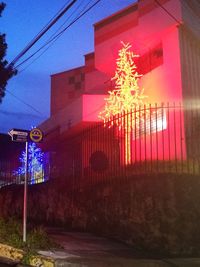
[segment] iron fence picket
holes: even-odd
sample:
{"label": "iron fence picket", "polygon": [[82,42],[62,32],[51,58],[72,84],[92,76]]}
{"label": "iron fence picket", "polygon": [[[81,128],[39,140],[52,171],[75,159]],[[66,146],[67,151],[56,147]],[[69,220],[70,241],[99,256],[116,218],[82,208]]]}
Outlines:
{"label": "iron fence picket", "polygon": [[[127,112],[113,116],[108,128],[106,124],[99,122],[94,125],[90,125],[79,134],[72,137],[67,138],[65,142],[66,146],[62,148],[62,143],[57,153],[59,165],[59,171],[60,175],[69,177],[72,181],[71,185],[74,194],[78,194],[88,186],[93,187],[101,182],[104,186],[108,183],[111,186],[114,182],[115,177],[124,176],[127,178],[134,174],[139,174],[155,172],[160,173],[160,172],[167,173],[167,172],[200,174],[200,158],[199,151],[200,149],[198,140],[200,136],[197,123],[200,115],[198,107],[196,104],[189,107],[182,103],[169,105],[169,103],[159,105],[155,102],[155,106],[151,104],[137,107]],[[0,166],[1,184],[18,183],[17,177],[13,176],[14,163],[1,161]],[[91,158],[97,151],[103,152],[104,159],[96,159],[98,164],[103,164],[103,169],[96,170],[92,164]],[[66,163],[64,158],[61,164],[62,155],[66,155],[58,152],[66,149],[69,150],[66,159],[70,163]],[[49,173],[44,175],[51,176],[53,166],[45,167],[44,171]],[[71,196],[71,206],[73,206],[75,201]],[[124,122],[127,127],[122,127]],[[106,161],[102,163],[101,160]]]}

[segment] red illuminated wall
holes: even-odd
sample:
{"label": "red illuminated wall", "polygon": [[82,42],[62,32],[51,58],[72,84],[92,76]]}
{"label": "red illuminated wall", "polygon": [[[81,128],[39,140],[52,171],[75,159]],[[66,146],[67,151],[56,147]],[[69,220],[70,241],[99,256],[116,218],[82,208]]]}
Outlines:
{"label": "red illuminated wall", "polygon": [[[155,102],[182,101],[182,96],[181,73],[180,63],[179,30],[176,24],[161,8],[156,5],[155,1],[151,0],[147,1],[141,1],[122,12],[100,22],[95,25],[95,67],[100,71],[109,74],[111,79],[114,75],[116,64],[116,60],[118,57],[118,52],[122,45],[121,46],[120,40],[125,43],[129,42],[132,46],[133,51],[140,56],[138,62],[138,71],[145,76],[143,76],[140,83],[149,97],[149,102]],[[161,1],[165,4],[165,9],[176,11],[176,17],[178,20],[181,16],[181,8],[178,0]],[[158,23],[154,23],[155,19],[160,22]]]}
{"label": "red illuminated wall", "polygon": [[[140,87],[144,89],[144,94],[148,96],[147,102],[153,104],[158,103],[159,106],[162,103],[173,105],[173,103],[183,102],[183,86],[185,94],[190,95],[190,88],[186,88],[188,81],[187,77],[191,77],[194,64],[190,64],[190,70],[188,71],[188,64],[189,53],[194,45],[189,43],[190,38],[185,34],[180,35],[183,18],[188,11],[188,7],[183,13],[184,6],[180,0],[160,0],[159,2],[163,8],[153,0],[141,0],[136,3],[117,13],[99,22],[94,25],[94,52],[85,56],[85,66],[76,69],[53,75],[51,78],[51,115],[53,115],[49,120],[49,129],[59,122],[62,135],[68,129],[66,125],[68,121],[72,122],[72,126],[79,125],[79,129],[84,128],[87,123],[99,121],[98,116],[99,112],[104,109],[106,93],[114,88],[114,84],[111,80],[115,73],[117,59],[119,50],[122,46],[121,41],[125,43],[131,43],[133,52],[140,56],[136,61],[138,68],[138,72],[143,75],[139,82]],[[166,118],[166,127],[146,137],[140,136],[136,138],[132,138],[131,151],[132,149],[132,162],[136,162],[139,160],[181,160],[186,157],[184,117],[184,112],[175,112],[168,110]],[[192,82],[192,90],[196,92],[198,83],[197,81],[198,71],[195,71],[196,75]],[[121,144],[121,152],[120,158],[124,163],[124,149]],[[122,145],[124,137],[117,134]],[[176,20],[171,17],[164,9],[175,16]],[[84,166],[88,164],[88,155],[84,161]],[[196,41],[195,50],[195,54],[198,49],[198,42]],[[193,58],[196,67],[199,63]],[[104,148],[105,154],[109,155],[108,151]],[[181,67],[181,59],[185,64]],[[103,148],[99,143],[99,149]],[[189,15],[186,20],[190,21]],[[176,123],[179,117],[179,124]],[[97,144],[93,144],[94,149]],[[93,148],[89,153],[93,153]]]}
{"label": "red illuminated wall", "polygon": [[95,68],[95,55],[96,54],[92,53],[85,56],[85,93],[95,95],[106,93],[107,93],[108,87],[108,81],[110,80],[110,76],[106,73],[100,71]]}
{"label": "red illuminated wall", "polygon": [[[132,162],[148,161],[155,160],[163,160],[167,161],[176,160],[182,160],[186,159],[185,135],[184,132],[184,121],[183,112],[180,110],[173,110],[171,111],[166,109],[166,129],[155,129],[151,133],[139,136],[134,139],[134,131],[133,133],[132,148],[131,146],[132,152]],[[159,119],[156,124],[159,125]]]}
{"label": "red illuminated wall", "polygon": [[[108,74],[113,78],[116,66],[116,60],[118,57],[118,52],[122,45],[119,41],[128,42],[132,45],[133,52],[141,56],[136,61],[138,68],[138,72],[144,76],[140,79],[140,87],[144,88],[144,92],[148,97],[147,102],[153,104],[170,103],[170,104],[182,102],[182,92],[181,71],[180,58],[179,29],[177,26],[177,22],[170,18],[153,0],[142,1],[111,17],[100,22],[95,25],[95,68]],[[131,147],[132,155],[132,162],[147,160],[180,160],[186,157],[184,125],[183,114],[169,112],[166,122],[166,129],[158,131],[149,135],[133,138]],[[181,20],[181,6],[178,0],[161,1],[165,8],[176,13],[176,18]],[[124,163],[124,157],[125,149],[121,145],[121,159]],[[181,124],[174,124],[181,115]],[[153,23],[156,21],[160,23]]]}

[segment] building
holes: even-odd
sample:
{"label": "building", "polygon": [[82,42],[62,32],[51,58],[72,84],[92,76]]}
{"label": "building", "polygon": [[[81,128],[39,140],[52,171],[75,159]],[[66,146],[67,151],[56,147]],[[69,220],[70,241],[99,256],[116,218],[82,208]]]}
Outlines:
{"label": "building", "polygon": [[[98,146],[94,141],[85,153],[85,145],[86,139],[73,143],[73,138],[82,134],[83,130],[99,122],[98,114],[104,107],[106,94],[115,87],[111,79],[114,76],[118,54],[122,42],[132,44],[133,51],[141,57],[137,60],[138,72],[143,75],[140,80],[140,86],[145,89],[145,93],[148,97],[148,103],[156,104],[165,103],[165,109],[161,110],[162,125],[159,131],[159,123],[156,112],[156,131],[142,141],[145,145],[141,144],[141,138],[132,138],[132,148],[140,147],[131,160],[135,163],[137,159],[144,160],[185,160],[193,151],[188,137],[192,135],[187,129],[192,128],[192,133],[199,130],[188,125],[191,119],[183,110],[170,112],[168,103],[180,103],[185,106],[194,101],[196,106],[200,97],[200,92],[199,88],[200,80],[199,74],[200,62],[200,5],[198,0],[140,0],[117,13],[99,22],[94,25],[94,52],[85,56],[85,65],[75,69],[51,75],[51,117],[40,125],[45,134],[44,149],[51,152],[55,167],[58,163],[67,171],[71,168],[72,173],[78,170],[88,169],[91,164],[94,154],[101,158],[102,166],[107,166],[105,154],[108,162],[113,153],[101,141]],[[125,163],[124,149],[113,141],[113,145],[118,152],[117,161]],[[192,117],[193,122],[200,116],[197,111]],[[117,139],[125,139],[125,135]],[[160,145],[164,148],[159,151]],[[162,140],[168,140],[165,144]],[[176,136],[180,137],[178,142]],[[99,154],[104,152],[104,156]]]}

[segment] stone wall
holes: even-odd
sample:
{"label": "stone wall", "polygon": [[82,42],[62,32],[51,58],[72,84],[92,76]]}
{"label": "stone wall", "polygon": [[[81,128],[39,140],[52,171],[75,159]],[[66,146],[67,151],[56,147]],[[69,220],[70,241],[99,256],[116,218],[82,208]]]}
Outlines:
{"label": "stone wall", "polygon": [[[88,231],[104,235],[113,237],[133,245],[139,249],[145,250],[151,253],[185,255],[198,255],[200,248],[200,229],[199,225],[200,217],[200,177],[185,175],[161,174],[163,175],[140,176],[136,176],[129,178],[116,178],[105,181],[99,180],[81,181],[77,179],[62,179],[52,180],[46,183],[29,187],[28,198],[28,211],[29,221],[42,223],[47,225],[62,226],[69,230],[72,229]],[[23,195],[23,186],[11,186],[0,190],[0,216],[7,218],[11,216],[22,217]]]}

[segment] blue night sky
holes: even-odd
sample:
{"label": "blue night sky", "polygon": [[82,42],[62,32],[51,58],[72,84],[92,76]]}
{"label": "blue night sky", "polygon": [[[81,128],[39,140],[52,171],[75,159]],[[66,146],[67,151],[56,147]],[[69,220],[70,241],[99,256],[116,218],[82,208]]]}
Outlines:
{"label": "blue night sky", "polygon": [[[49,117],[50,105],[50,75],[59,72],[83,65],[84,63],[84,55],[94,50],[94,43],[93,24],[123,8],[135,2],[135,0],[101,0],[96,6],[73,25],[42,55],[43,50],[33,58],[23,65],[18,69],[19,73],[8,82],[6,97],[3,98],[3,102],[0,106],[0,133],[7,133],[11,128],[29,129],[33,126],[35,126]],[[57,13],[64,5],[72,1],[62,0],[3,0],[7,5],[0,19],[0,33],[6,33],[6,40],[8,47],[6,59],[11,62],[21,51],[41,30]],[[95,2],[95,0],[78,0],[75,4],[41,39],[22,59],[19,63],[34,52],[45,43],[52,34],[65,22],[65,28],[89,2],[89,6]],[[32,61],[40,55],[39,59]],[[69,18],[70,14],[73,17]]]}

